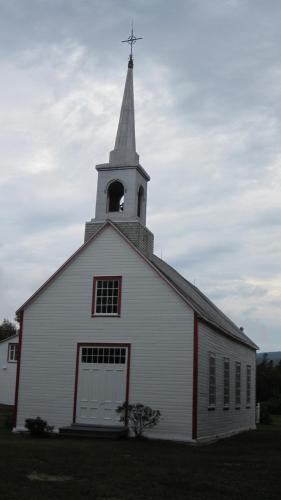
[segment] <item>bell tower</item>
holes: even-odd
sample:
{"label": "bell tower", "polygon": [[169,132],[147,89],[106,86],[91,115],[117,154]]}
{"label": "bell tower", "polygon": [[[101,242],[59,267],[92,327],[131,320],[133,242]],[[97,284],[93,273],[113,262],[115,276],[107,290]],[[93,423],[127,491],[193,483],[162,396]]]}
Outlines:
{"label": "bell tower", "polygon": [[133,28],[130,35],[124,42],[128,42],[131,46],[126,79],[117,132],[114,148],[110,153],[108,163],[96,165],[98,176],[95,218],[85,224],[85,242],[107,220],[112,221],[143,253],[150,255],[153,251],[153,235],[146,227],[147,182],[151,179],[139,162],[139,156],[136,151],[135,130],[134,105],[133,74],[133,65],[132,46],[139,38],[134,37]]}

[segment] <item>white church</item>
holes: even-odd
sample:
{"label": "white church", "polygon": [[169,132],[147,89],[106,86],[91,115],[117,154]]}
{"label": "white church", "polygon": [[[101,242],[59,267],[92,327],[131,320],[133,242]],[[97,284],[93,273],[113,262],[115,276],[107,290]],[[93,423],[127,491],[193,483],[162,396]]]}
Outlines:
{"label": "white church", "polygon": [[161,411],[161,419],[157,426],[146,432],[147,437],[192,442],[202,442],[255,428],[255,386],[256,346],[239,328],[195,286],[153,253],[153,235],[146,226],[147,186],[150,176],[140,164],[135,144],[134,96],[133,90],[133,59],[131,54],[129,60],[125,87],[115,145],[109,156],[109,162],[97,165],[98,177],[95,218],[86,223],[84,244],[17,310],[21,319],[15,403],[15,432],[25,429],[25,419],[39,416],[58,430],[83,428],[88,430],[121,428],[116,408],[124,402],[141,403]]}

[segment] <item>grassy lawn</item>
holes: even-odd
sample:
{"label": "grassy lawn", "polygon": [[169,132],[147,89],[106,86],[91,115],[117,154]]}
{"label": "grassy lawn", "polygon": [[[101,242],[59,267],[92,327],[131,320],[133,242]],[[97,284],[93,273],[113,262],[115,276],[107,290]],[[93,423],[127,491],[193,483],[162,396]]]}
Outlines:
{"label": "grassy lawn", "polygon": [[[281,498],[281,419],[276,419],[272,426],[260,426],[258,431],[253,431],[206,446],[196,447],[168,442],[123,440],[119,441],[56,438],[44,439],[33,439],[28,436],[11,434],[5,426],[5,421],[8,410],[0,406],[0,500],[54,500],[61,499],[76,500],[85,499],[108,500],[171,499],[199,499],[272,500]],[[31,481],[27,476],[33,473],[72,477],[64,482]]]}

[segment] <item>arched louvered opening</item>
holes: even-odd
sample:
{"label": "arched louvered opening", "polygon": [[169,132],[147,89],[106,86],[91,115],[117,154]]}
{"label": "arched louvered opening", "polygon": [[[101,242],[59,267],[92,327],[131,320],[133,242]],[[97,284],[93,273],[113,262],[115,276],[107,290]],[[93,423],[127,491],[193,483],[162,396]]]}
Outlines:
{"label": "arched louvered opening", "polygon": [[108,197],[108,211],[111,212],[122,212],[124,207],[124,187],[122,183],[118,181],[114,181],[109,185],[107,199]]}
{"label": "arched louvered opening", "polygon": [[140,217],[143,215],[144,197],[144,190],[142,186],[140,186],[138,192],[138,203],[137,212],[137,216]]}

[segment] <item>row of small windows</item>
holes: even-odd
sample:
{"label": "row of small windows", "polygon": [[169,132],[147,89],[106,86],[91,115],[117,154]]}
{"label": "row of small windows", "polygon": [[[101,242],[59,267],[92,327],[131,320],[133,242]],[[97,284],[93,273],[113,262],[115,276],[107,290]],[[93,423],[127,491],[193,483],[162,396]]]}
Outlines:
{"label": "row of small windows", "polygon": [[117,348],[95,347],[83,347],[81,355],[81,363],[108,364],[126,364],[126,348]]}
{"label": "row of small windows", "polygon": [[[217,389],[216,376],[216,356],[210,352],[209,357],[209,408],[215,408],[216,406]],[[230,362],[229,358],[225,357],[223,359],[223,404],[224,408],[228,408],[230,405]],[[234,369],[234,398],[235,408],[241,408],[241,362],[235,362]],[[245,379],[246,390],[245,399],[246,407],[250,407],[251,403],[251,366],[246,364]]]}
{"label": "row of small windows", "polygon": [[[123,184],[119,181],[113,181],[109,186],[107,192],[107,212],[124,212],[124,193],[125,193]],[[137,210],[137,216],[141,218],[143,208],[144,196],[144,190],[143,186],[140,186],[138,191]]]}

